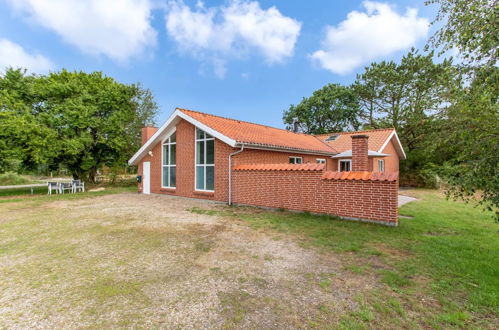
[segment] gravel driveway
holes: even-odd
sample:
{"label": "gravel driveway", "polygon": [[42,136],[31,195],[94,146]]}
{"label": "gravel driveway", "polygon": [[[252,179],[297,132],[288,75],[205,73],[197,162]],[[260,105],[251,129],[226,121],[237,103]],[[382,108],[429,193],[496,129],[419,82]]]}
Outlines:
{"label": "gravel driveway", "polygon": [[226,207],[218,204],[176,197],[125,193],[70,201],[13,203],[0,204],[0,328],[27,327],[50,328],[117,327],[200,328],[280,328],[325,327],[339,322],[340,316],[358,308],[356,293],[372,289],[376,282],[372,275],[347,271],[346,261],[333,253],[299,246],[296,239],[272,232],[252,229],[240,220],[191,212],[191,208],[218,209]]}

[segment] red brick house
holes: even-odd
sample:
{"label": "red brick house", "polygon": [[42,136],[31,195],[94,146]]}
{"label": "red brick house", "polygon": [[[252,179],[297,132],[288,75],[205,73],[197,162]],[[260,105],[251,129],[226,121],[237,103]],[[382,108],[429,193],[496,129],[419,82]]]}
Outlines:
{"label": "red brick house", "polygon": [[[288,208],[285,201],[270,203],[259,201],[252,201],[243,196],[245,191],[251,191],[258,194],[259,187],[251,188],[249,184],[241,184],[261,173],[280,175],[301,173],[297,180],[302,180],[308,174],[315,175],[320,182],[331,180],[374,182],[390,182],[390,190],[397,178],[399,159],[405,159],[405,154],[394,129],[377,130],[349,133],[339,133],[314,136],[242,121],[220,117],[204,113],[177,108],[174,112],[160,128],[146,127],[142,130],[142,146],[129,161],[129,165],[138,165],[138,173],[143,177],[138,189],[144,194],[155,193],[216,200],[230,203],[249,204],[274,207],[280,207],[340,215],[348,218],[349,211],[343,213],[317,209],[309,205],[293,205]],[[283,189],[285,184],[279,185],[280,178],[265,178],[265,174],[260,179],[265,181],[274,180],[273,185]],[[350,217],[357,219],[385,221],[379,216],[362,216]],[[343,172],[341,178],[332,177],[331,172]],[[296,186],[294,190],[298,196],[304,187]],[[289,192],[279,191],[281,197]],[[391,214],[389,220],[396,222]]]}

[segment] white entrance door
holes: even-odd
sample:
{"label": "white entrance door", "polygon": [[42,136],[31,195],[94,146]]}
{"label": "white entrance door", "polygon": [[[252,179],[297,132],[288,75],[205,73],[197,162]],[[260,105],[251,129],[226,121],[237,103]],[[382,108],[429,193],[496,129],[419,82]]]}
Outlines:
{"label": "white entrance door", "polygon": [[144,162],[143,165],[143,179],[142,177],[143,185],[143,193],[146,194],[150,194],[150,162]]}

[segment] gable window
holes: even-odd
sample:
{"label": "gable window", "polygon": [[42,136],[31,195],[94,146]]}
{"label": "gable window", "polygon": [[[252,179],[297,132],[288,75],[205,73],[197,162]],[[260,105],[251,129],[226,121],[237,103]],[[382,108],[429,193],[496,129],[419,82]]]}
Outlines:
{"label": "gable window", "polygon": [[351,171],[351,160],[339,160],[339,170],[340,172]]}
{"label": "gable window", "polygon": [[214,161],[214,137],[196,127],[195,147],[196,151],[195,180],[195,189],[201,191],[214,191],[214,168],[215,170]]}
{"label": "gable window", "polygon": [[326,159],[322,159],[318,158],[316,159],[316,163],[321,164],[325,164],[326,163]]}
{"label": "gable window", "polygon": [[162,149],[162,187],[167,188],[176,188],[176,134],[175,132],[163,142]]}
{"label": "gable window", "polygon": [[380,172],[384,172],[385,168],[384,160],[378,160],[378,171]]}
{"label": "gable window", "polygon": [[292,164],[302,164],[302,157],[289,157],[289,163]]}

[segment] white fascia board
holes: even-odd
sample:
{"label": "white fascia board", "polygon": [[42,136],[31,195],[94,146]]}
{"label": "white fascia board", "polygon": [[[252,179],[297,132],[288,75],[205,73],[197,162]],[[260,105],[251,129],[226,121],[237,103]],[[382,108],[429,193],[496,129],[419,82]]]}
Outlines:
{"label": "white fascia board", "polygon": [[[345,151],[332,157],[333,158],[351,158],[352,156],[352,150],[348,150],[346,151]],[[389,156],[389,154],[381,153],[376,151],[370,150],[368,150],[368,157],[384,157]]]}
{"label": "white fascia board", "polygon": [[203,130],[209,134],[217,138],[233,147],[236,146],[236,140],[231,139],[196,120],[180,111],[181,110],[176,109],[170,117],[166,121],[157,131],[132,157],[128,162],[129,165],[137,165],[137,163],[155,143],[157,143],[159,139],[172,122],[178,118],[181,118],[189,122],[195,126]]}
{"label": "white fascia board", "polygon": [[403,157],[402,159],[406,159],[406,155],[403,148],[401,143],[395,130],[390,134],[390,135],[382,146],[382,147],[377,151],[381,153],[384,148],[385,148],[392,138],[393,137],[395,137],[398,144],[398,148]]}
{"label": "white fascia board", "polygon": [[237,143],[236,141],[222,134],[206,125],[178,110],[175,111],[176,114],[178,111],[178,116],[183,119],[189,122],[200,129],[220,140],[224,142],[232,147],[235,147]]}

